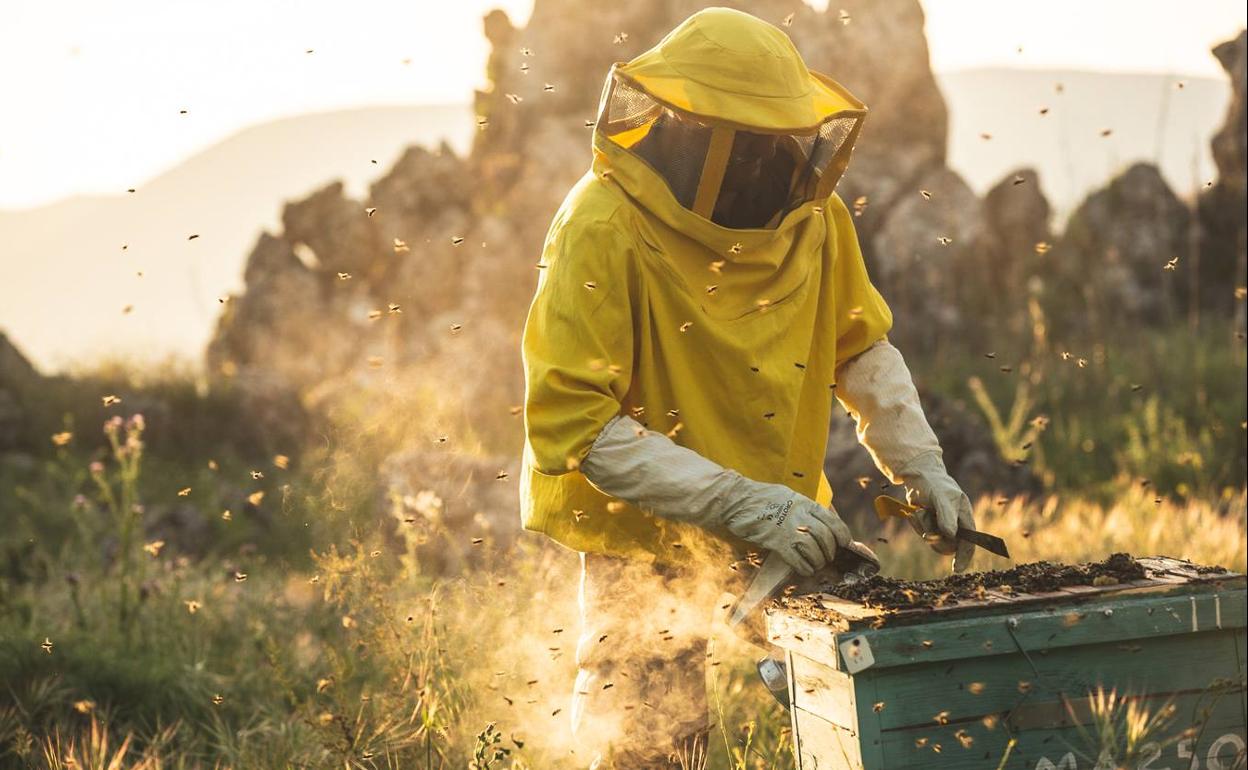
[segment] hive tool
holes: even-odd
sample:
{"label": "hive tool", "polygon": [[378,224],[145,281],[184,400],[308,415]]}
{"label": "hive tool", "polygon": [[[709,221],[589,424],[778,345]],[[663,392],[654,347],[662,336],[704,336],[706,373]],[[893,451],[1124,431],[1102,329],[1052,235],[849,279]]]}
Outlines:
{"label": "hive tool", "polygon": [[[896,517],[905,518],[920,535],[926,537],[922,526],[915,517],[922,508],[887,495],[881,495],[875,498],[874,504],[877,515],[881,521]],[[956,533],[956,538],[973,544],[1003,558],[1010,558],[1008,547],[1003,539],[994,535],[968,528],[959,526]]]}
{"label": "hive tool", "polygon": [[[794,580],[794,571],[779,554],[772,552],[765,559],[749,585],[731,608],[727,622],[729,628],[735,629],[761,604]],[[834,583],[854,583],[877,574],[880,568],[878,557],[863,543],[854,540],[847,546],[839,549],[829,567],[802,582],[816,587]],[[757,661],[757,670],[767,689],[785,708],[789,707],[787,666],[781,658],[770,654]]]}

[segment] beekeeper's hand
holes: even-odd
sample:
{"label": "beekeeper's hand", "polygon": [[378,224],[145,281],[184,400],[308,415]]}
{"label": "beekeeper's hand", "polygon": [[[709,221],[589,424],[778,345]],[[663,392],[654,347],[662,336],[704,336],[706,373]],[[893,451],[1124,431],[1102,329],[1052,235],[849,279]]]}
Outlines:
{"label": "beekeeper's hand", "polygon": [[885,339],[881,339],[856,356],[847,360],[837,370],[837,397],[856,421],[858,440],[870,453],[881,472],[895,483],[905,483],[908,501],[925,509],[911,522],[940,554],[955,554],[953,570],[960,573],[970,566],[974,545],[954,538],[958,525],[974,528],[971,501],[947,472],[938,440],[927,420],[909,370],[900,352]]}
{"label": "beekeeper's hand", "polygon": [[947,471],[939,453],[929,452],[918,456],[897,470],[906,488],[907,503],[922,508],[909,519],[915,528],[936,552],[943,555],[954,554],[953,572],[963,572],[969,567],[976,547],[970,542],[956,540],[956,533],[959,527],[975,529],[972,505],[968,497]]}
{"label": "beekeeper's hand", "polygon": [[816,502],[781,485],[754,482],[738,475],[737,492],[740,496],[737,502],[724,507],[721,515],[711,515],[703,526],[722,526],[737,536],[766,550],[776,552],[801,576],[810,576],[830,565],[838,549],[848,546],[853,539],[849,529],[834,509],[823,507]]}
{"label": "beekeeper's hand", "polygon": [[765,550],[777,552],[799,575],[808,576],[830,564],[837,550],[853,541],[849,529],[835,512],[782,484],[757,482],[716,463],[688,448],[678,445],[663,433],[649,431],[628,415],[618,415],[607,422],[579,466],[582,473],[600,491],[665,518],[694,524],[712,531],[728,532]]}

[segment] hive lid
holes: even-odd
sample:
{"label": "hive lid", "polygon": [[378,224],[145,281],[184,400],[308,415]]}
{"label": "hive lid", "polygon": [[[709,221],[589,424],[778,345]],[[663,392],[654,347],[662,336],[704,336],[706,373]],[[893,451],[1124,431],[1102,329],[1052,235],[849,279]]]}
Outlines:
{"label": "hive lid", "polygon": [[1012,653],[1021,645],[1029,651],[1243,627],[1245,623],[1245,575],[1167,557],[1139,558],[1145,577],[1112,585],[1078,585],[1040,593],[1014,593],[986,590],[982,597],[936,607],[927,606],[894,610],[876,608],[824,594],[780,599],[766,611],[768,637],[771,643],[844,671],[845,663],[837,649],[845,640],[866,639],[874,651],[874,667],[883,667]]}

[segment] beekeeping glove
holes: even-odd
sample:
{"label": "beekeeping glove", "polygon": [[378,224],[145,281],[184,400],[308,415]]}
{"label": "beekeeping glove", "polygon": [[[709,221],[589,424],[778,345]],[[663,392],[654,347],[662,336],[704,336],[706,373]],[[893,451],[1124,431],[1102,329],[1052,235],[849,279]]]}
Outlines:
{"label": "beekeeping glove", "polygon": [[939,442],[927,421],[909,371],[901,354],[887,339],[883,339],[844,363],[837,370],[837,397],[857,423],[857,439],[869,452],[880,471],[893,482],[905,484],[907,501],[923,508],[910,521],[938,554],[954,554],[954,572],[964,572],[971,564],[975,545],[955,539],[959,525],[971,529],[975,526],[970,500],[946,470]]}
{"label": "beekeeping glove", "polygon": [[659,516],[697,525],[710,530],[725,530],[763,549],[777,552],[799,575],[809,576],[831,563],[838,548],[847,546],[852,540],[851,532],[836,512],[781,484],[754,481],[716,463],[690,449],[678,445],[663,433],[649,431],[628,415],[617,415],[604,426],[580,465],[581,472],[601,491]]}

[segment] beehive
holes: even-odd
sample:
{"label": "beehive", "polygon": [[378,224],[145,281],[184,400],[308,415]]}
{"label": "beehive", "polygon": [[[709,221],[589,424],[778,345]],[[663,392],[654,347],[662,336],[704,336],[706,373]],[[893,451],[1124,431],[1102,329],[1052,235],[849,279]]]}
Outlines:
{"label": "beehive", "polygon": [[1116,760],[1093,735],[1105,711],[1094,706],[1089,696],[1100,688],[1127,696],[1130,702],[1155,714],[1172,704],[1176,709],[1167,725],[1141,742],[1131,770],[1242,770],[1245,766],[1245,577],[1206,569],[1180,560],[1158,557],[1139,560],[1146,577],[1118,585],[1076,586],[1045,593],[1011,594],[990,590],[977,599],[939,607],[882,612],[824,594],[788,600],[767,610],[768,636],[785,651],[798,770],[993,770],[999,767],[1032,770],[1117,770]]}

